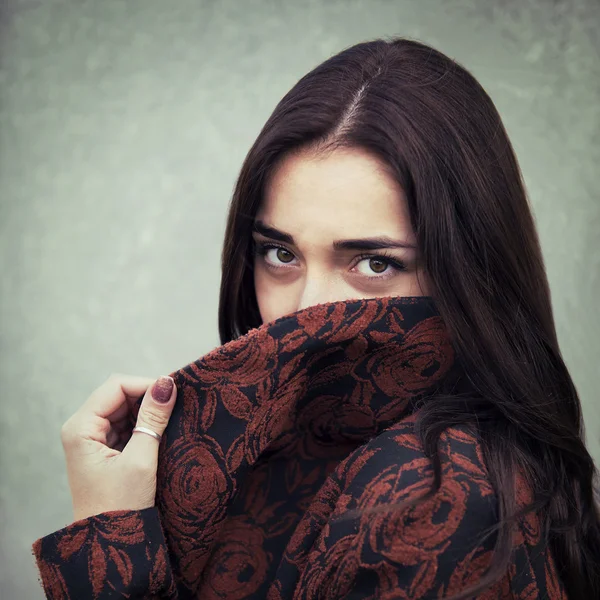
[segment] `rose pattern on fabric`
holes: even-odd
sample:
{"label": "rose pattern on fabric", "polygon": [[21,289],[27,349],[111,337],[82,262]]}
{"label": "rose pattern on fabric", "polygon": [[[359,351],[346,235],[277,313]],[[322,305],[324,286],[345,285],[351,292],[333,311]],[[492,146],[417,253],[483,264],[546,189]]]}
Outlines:
{"label": "rose pattern on fabric", "polygon": [[404,335],[401,351],[397,344],[390,341],[380,345],[376,350],[366,356],[364,363],[355,369],[355,373],[360,376],[363,372],[366,380],[371,381],[384,393],[386,399],[377,414],[381,421],[391,421],[401,414],[407,400],[430,388],[435,381],[440,381],[452,366],[453,350],[449,340],[444,334],[443,321],[438,317],[431,317],[418,323]]}
{"label": "rose pattern on fabric", "polygon": [[216,599],[233,600],[240,600],[254,594],[263,582],[267,571],[267,564],[273,559],[265,550],[264,545],[265,537],[262,529],[247,522],[245,518],[237,517],[229,520],[223,528],[222,533],[223,541],[217,546],[205,573],[206,584],[203,588],[203,598],[210,600]]}
{"label": "rose pattern on fabric", "polygon": [[[481,532],[495,523],[497,506],[476,432],[469,427],[449,428],[441,437],[442,484],[438,492],[415,506],[402,505],[427,493],[433,480],[432,465],[415,430],[417,405],[432,398],[456,365],[453,346],[431,298],[381,298],[324,304],[306,309],[264,325],[171,374],[178,388],[178,400],[160,446],[156,508],[107,513],[77,522],[36,541],[33,548],[46,596],[52,600],[108,599],[117,597],[186,600],[201,598],[267,598],[271,600],[365,598],[442,598],[446,592],[461,590],[477,581],[493,547],[493,537],[481,540]],[[513,561],[496,590],[508,591],[516,598],[548,597],[552,600],[566,600],[560,580],[540,534],[535,515],[528,515],[520,524]],[[529,496],[524,481],[518,481],[520,502]]]}
{"label": "rose pattern on fabric", "polygon": [[368,439],[377,431],[376,420],[371,409],[367,406],[363,406],[351,403],[347,397],[333,396],[316,396],[309,404],[305,406],[299,415],[296,423],[302,443],[300,452],[303,457],[345,456],[347,452],[347,444],[355,440]]}
{"label": "rose pattern on fabric", "polygon": [[[178,559],[182,579],[190,589],[197,589],[204,564],[208,558],[210,547],[216,535],[214,524],[223,518],[226,508],[219,499],[234,493],[234,484],[229,477],[221,447],[216,441],[206,437],[199,439],[181,437],[174,442],[164,454],[164,460],[159,463],[158,479],[161,483],[158,488],[157,505],[163,516],[162,521],[168,543],[172,552]],[[203,531],[203,537],[196,535],[200,527]]]}
{"label": "rose pattern on fabric", "polygon": [[[151,529],[157,527],[157,523],[147,518],[147,511],[112,511],[75,522],[61,531],[62,536],[53,538],[53,560],[42,557],[43,549],[38,539],[33,549],[38,562],[46,593],[49,598],[96,598],[111,597],[112,590],[110,580],[114,579],[132,591],[142,588],[150,593],[161,590],[174,590],[172,580],[166,569],[166,555],[160,526],[153,535]],[[148,581],[141,581],[136,568],[135,558],[131,553],[132,548],[143,550],[149,567]],[[79,581],[72,582],[64,574],[64,565],[72,566],[78,564]],[[160,543],[156,550],[149,547],[147,534]],[[154,587],[153,577],[160,576],[159,586]]]}

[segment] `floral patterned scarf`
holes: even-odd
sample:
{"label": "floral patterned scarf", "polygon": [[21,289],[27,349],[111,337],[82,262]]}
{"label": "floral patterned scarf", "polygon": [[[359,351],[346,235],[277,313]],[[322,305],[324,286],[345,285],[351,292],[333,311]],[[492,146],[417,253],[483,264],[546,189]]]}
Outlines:
{"label": "floral patterned scarf", "polygon": [[[157,507],[140,511],[117,511],[85,519],[36,542],[34,549],[44,587],[49,598],[97,598],[240,599],[443,598],[477,582],[491,561],[494,537],[483,540],[481,534],[497,522],[497,507],[475,431],[466,427],[448,429],[440,441],[443,485],[433,498],[400,513],[368,512],[427,494],[433,482],[433,469],[414,430],[419,403],[456,384],[462,376],[446,329],[431,299],[410,297],[338,302],[308,308],[257,328],[174,373],[178,394],[176,406],[160,446]],[[513,593],[515,598],[565,598],[535,519],[529,518],[515,544],[515,560],[505,578],[490,593]]]}

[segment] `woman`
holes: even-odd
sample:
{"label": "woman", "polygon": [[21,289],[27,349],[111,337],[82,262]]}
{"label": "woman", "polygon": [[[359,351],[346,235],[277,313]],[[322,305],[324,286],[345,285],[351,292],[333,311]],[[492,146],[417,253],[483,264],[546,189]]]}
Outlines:
{"label": "woman", "polygon": [[[153,381],[116,375],[98,389],[62,430],[77,523],[36,542],[34,548],[46,593],[50,597],[427,598],[547,597],[576,599],[600,598],[600,518],[593,498],[594,463],[584,446],[579,398],[559,351],[542,257],[518,164],[493,102],[466,69],[430,47],[407,39],[361,43],[326,61],[308,74],[279,103],[246,158],[237,184],[226,230],[219,316],[222,349],[149,388]],[[158,467],[161,522],[154,507],[160,435],[168,448],[220,425],[226,476],[211,476],[211,485],[220,489],[201,528],[171,518],[179,509],[162,489],[169,486],[170,466]],[[306,499],[295,499],[286,524],[270,528],[259,520],[272,508],[290,500],[290,464],[298,454],[324,465]],[[422,340],[434,340],[437,374],[423,384],[426,354]],[[381,377],[381,364],[392,365],[389,344],[416,355]],[[328,420],[327,436],[300,426],[321,410]],[[389,401],[379,413],[353,402],[357,396]],[[172,465],[177,473],[186,473],[174,450],[164,450],[162,465]],[[128,419],[135,398],[145,393],[132,435]],[[134,521],[142,523],[129,537],[115,533]],[[452,346],[431,319],[439,313]],[[352,391],[339,406],[340,392],[351,378]],[[274,480],[265,499],[263,473]],[[174,408],[178,424],[165,428]],[[313,368],[310,379],[289,387]],[[306,413],[305,398],[318,399]],[[260,427],[271,427],[267,442]],[[443,536],[435,519],[446,522]],[[278,477],[278,460],[287,464]]]}

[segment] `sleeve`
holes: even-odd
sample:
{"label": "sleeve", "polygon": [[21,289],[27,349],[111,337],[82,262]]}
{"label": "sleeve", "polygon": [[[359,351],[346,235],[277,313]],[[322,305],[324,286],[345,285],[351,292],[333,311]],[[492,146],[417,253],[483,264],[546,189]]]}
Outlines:
{"label": "sleeve", "polygon": [[187,597],[179,594],[171,570],[166,542],[157,509],[154,507],[142,510],[124,510],[107,512],[74,522],[66,527],[39,539],[32,545],[42,586],[49,600],[82,600],[87,599],[102,600],[110,598],[140,598],[156,600],[183,600]]}
{"label": "sleeve", "polygon": [[[443,460],[441,486],[438,491],[426,498],[433,482],[433,469],[430,460],[423,455],[413,435],[411,440],[397,439],[380,440],[379,448],[374,448],[369,458],[349,465],[339,482],[342,493],[319,538],[310,553],[299,584],[299,598],[329,600],[375,599],[380,600],[439,598],[451,596],[476,585],[491,563],[496,535],[485,535],[496,522],[496,501],[483,466],[466,445],[462,444],[465,454],[455,453],[450,460]],[[503,587],[488,591],[500,592]]]}

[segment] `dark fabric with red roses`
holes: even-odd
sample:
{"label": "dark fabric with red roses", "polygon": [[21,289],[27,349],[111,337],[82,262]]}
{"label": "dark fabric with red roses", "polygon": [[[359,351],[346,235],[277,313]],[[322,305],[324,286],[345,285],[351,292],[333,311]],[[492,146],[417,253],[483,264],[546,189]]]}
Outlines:
{"label": "dark fabric with red roses", "polygon": [[[334,303],[312,307],[260,327],[172,374],[179,390],[176,407],[160,447],[157,506],[147,510],[109,512],[74,523],[35,542],[34,552],[47,598],[79,600],[88,598],[239,599],[444,598],[477,582],[490,563],[495,536],[481,537],[497,520],[497,500],[490,484],[475,430],[464,427],[447,429],[441,438],[442,482],[440,490],[425,502],[409,508],[369,512],[364,509],[401,503],[427,493],[433,481],[432,463],[425,455],[414,426],[419,403],[461,378],[443,322],[430,298],[388,298]],[[542,538],[535,515],[520,521],[513,561],[500,583],[479,598],[566,599],[557,572]],[[520,483],[520,503],[529,501],[527,488]]]}

